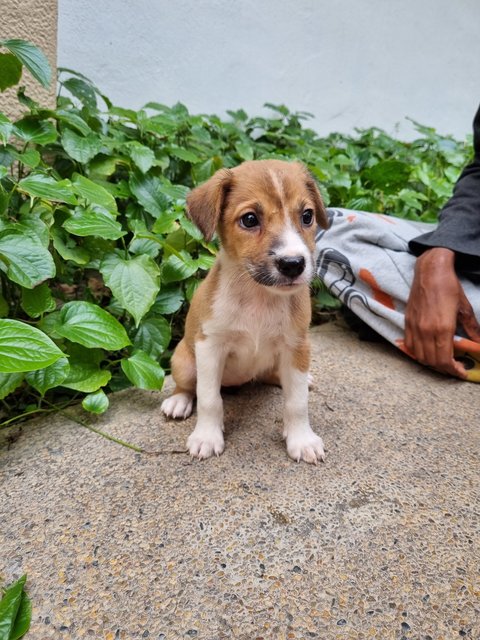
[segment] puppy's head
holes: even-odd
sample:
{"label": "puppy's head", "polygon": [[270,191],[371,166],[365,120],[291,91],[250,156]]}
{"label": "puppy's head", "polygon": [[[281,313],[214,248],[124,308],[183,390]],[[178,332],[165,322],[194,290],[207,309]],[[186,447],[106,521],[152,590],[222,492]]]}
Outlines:
{"label": "puppy's head", "polygon": [[288,291],[311,280],[314,270],[315,236],[317,225],[327,227],[325,209],[316,183],[303,165],[297,162],[287,162],[276,160],[248,161],[233,169],[221,169],[208,181],[191,192],[187,199],[187,213],[209,241],[217,228],[224,249],[233,260],[258,283],[278,291]]}

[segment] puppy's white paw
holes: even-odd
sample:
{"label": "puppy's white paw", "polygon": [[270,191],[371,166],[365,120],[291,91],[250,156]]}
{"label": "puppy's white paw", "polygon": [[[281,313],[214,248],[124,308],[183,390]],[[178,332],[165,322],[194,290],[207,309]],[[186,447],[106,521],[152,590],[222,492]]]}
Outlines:
{"label": "puppy's white paw", "polygon": [[221,429],[203,428],[196,428],[190,435],[187,441],[187,446],[191,456],[200,459],[205,459],[210,457],[213,455],[219,456],[224,450],[224,439]]}
{"label": "puppy's white paw", "polygon": [[164,400],[161,406],[161,411],[168,417],[178,419],[185,419],[191,416],[193,404],[193,395],[185,392],[181,392],[173,395],[170,397]]}
{"label": "puppy's white paw", "polygon": [[288,455],[299,463],[302,460],[311,464],[317,464],[318,461],[324,461],[325,457],[324,445],[322,439],[311,430],[287,436],[286,442]]}

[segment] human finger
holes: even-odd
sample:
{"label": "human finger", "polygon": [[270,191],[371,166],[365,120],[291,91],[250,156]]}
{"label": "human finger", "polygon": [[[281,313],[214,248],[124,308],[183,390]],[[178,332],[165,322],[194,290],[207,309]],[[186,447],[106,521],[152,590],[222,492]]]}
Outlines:
{"label": "human finger", "polygon": [[459,322],[463,327],[469,338],[476,342],[480,342],[480,325],[476,318],[471,304],[462,290],[462,292],[459,307],[458,318]]}

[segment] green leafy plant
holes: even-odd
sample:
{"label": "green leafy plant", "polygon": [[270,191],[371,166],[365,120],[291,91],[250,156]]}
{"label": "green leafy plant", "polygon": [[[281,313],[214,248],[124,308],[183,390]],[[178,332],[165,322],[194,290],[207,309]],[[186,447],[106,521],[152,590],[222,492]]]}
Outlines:
{"label": "green leafy plant", "polygon": [[25,575],[18,580],[3,591],[2,597],[0,601],[0,640],[17,640],[23,637],[29,629],[31,620],[31,603],[29,598],[24,589],[26,579]]}
{"label": "green leafy plant", "polygon": [[[186,193],[222,167],[232,167],[245,160],[270,157],[302,160],[318,180],[328,205],[363,209],[423,220],[434,220],[469,153],[469,144],[438,135],[434,130],[416,125],[420,137],[411,143],[399,142],[376,128],[349,135],[333,134],[323,139],[305,125],[307,113],[293,113],[283,106],[268,105],[271,117],[250,117],[242,110],[229,112],[228,117],[192,115],[182,103],[169,107],[152,101],[137,111],[114,106],[84,75],[62,68],[56,109],[47,109],[31,100],[20,86],[17,96],[26,113],[15,122],[0,112],[0,391],[5,425],[32,412],[51,410],[52,403],[65,405],[81,397],[84,409],[99,414],[109,407],[106,392],[132,385],[145,389],[160,389],[172,346],[182,332],[186,304],[215,258],[216,243],[207,243],[184,213]],[[39,81],[48,83],[48,64],[35,47],[22,41],[4,40],[0,44],[9,51],[0,58],[1,90],[19,82],[18,63],[27,67]],[[335,303],[321,289],[316,303],[325,308]]]}

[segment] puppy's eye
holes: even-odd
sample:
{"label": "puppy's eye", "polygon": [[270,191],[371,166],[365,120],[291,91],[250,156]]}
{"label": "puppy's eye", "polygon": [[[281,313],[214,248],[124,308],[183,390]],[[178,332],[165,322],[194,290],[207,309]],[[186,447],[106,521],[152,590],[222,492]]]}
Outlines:
{"label": "puppy's eye", "polygon": [[240,224],[243,228],[250,229],[255,228],[253,227],[259,226],[259,222],[258,218],[256,214],[252,212],[248,212],[241,216],[240,220]]}
{"label": "puppy's eye", "polygon": [[312,209],[305,209],[302,214],[301,219],[303,226],[309,226],[313,223],[314,213]]}

